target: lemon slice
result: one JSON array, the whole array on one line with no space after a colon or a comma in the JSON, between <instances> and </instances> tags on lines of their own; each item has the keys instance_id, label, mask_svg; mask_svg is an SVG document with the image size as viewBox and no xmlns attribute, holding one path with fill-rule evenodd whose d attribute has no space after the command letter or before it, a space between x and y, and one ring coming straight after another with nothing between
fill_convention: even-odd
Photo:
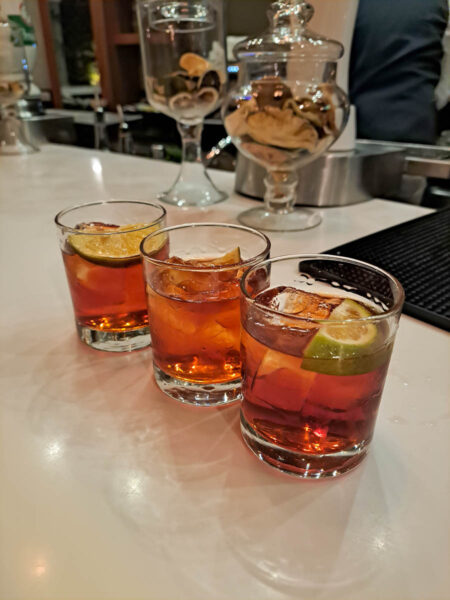
<instances>
[{"instance_id":1,"label":"lemon slice","mask_svg":"<svg viewBox=\"0 0 450 600\"><path fill-rule=\"evenodd\" d=\"M187 259L186 260L175 256L170 258L168 262L175 264L197 267L212 267L219 266L217 267L239 265L241 262L241 257L240 248L236 246L236 248L218 258Z\"/></svg>"},{"instance_id":2,"label":"lemon slice","mask_svg":"<svg viewBox=\"0 0 450 600\"><path fill-rule=\"evenodd\" d=\"M210 64L207 60L200 56L194 53L188 52L182 55L179 61L179 66L188 72L189 76L194 77L199 77L208 70L210 69Z\"/></svg>"},{"instance_id":3,"label":"lemon slice","mask_svg":"<svg viewBox=\"0 0 450 600\"><path fill-rule=\"evenodd\" d=\"M109 266L124 266L129 263L134 262L138 259L140 242L148 235L161 227L157 225L149 225L142 223L120 226L107 225L96 223L83 225L79 229L81 233L73 234L68 237L68 243L77 254L93 263Z\"/></svg>"},{"instance_id":4,"label":"lemon slice","mask_svg":"<svg viewBox=\"0 0 450 600\"><path fill-rule=\"evenodd\" d=\"M346 299L332 311L329 318L335 323L323 324L305 349L302 369L330 375L353 375L366 373L376 369L388 360L391 348L383 346L378 326L373 323L365 321L346 322L341 324L335 321L345 321L349 319L364 319L371 316L370 311L362 305L350 299Z\"/></svg>"},{"instance_id":5,"label":"lemon slice","mask_svg":"<svg viewBox=\"0 0 450 600\"><path fill-rule=\"evenodd\" d=\"M321 333L330 340L339 342L344 345L359 347L365 347L373 342L377 333L377 329L374 324L360 321L343 324L329 325L324 327ZM360 304L350 299L346 299L330 313L330 319L334 320L363 319L371 316L370 311Z\"/></svg>"},{"instance_id":6,"label":"lemon slice","mask_svg":"<svg viewBox=\"0 0 450 600\"><path fill-rule=\"evenodd\" d=\"M218 258L212 259L208 262L215 266L229 266L236 265L241 263L241 257L240 248L236 246L236 248Z\"/></svg>"}]
</instances>

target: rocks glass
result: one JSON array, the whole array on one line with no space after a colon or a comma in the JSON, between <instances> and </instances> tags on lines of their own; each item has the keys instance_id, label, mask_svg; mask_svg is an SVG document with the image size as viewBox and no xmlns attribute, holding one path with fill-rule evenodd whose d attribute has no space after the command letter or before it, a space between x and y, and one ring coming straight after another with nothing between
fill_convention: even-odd
<instances>
[{"instance_id":1,"label":"rocks glass","mask_svg":"<svg viewBox=\"0 0 450 600\"><path fill-rule=\"evenodd\" d=\"M157 384L168 395L184 403L205 406L212 406L234 402L241 398L240 311L240 279L245 271L269 255L270 243L265 235L249 228L227 224L197 223L166 228L148 236L141 244L148 299L150 328L152 340L154 373Z\"/></svg>"},{"instance_id":2,"label":"rocks glass","mask_svg":"<svg viewBox=\"0 0 450 600\"><path fill-rule=\"evenodd\" d=\"M95 349L115 352L130 351L150 345L147 307L142 267L139 251L139 244L148 234L164 226L166 214L165 208L152 203L124 201L108 201L82 205L61 211L55 219L58 230L61 250L74 309L77 330L81 340Z\"/></svg>"},{"instance_id":3,"label":"rocks glass","mask_svg":"<svg viewBox=\"0 0 450 600\"><path fill-rule=\"evenodd\" d=\"M404 298L403 289L396 279L381 269L353 259L323 255L300 255L272 259L255 266L244 275L242 282L243 299L241 312L242 318L243 401L241 415L241 429L246 444L261 460L278 469L305 478L335 477L353 468L365 457L373 435L378 410Z\"/></svg>"}]
</instances>

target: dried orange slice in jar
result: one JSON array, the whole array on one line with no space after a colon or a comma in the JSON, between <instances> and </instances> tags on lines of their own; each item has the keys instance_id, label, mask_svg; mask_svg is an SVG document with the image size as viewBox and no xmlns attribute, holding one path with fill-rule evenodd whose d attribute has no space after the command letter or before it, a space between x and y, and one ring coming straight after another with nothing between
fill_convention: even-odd
<instances>
[{"instance_id":1,"label":"dried orange slice in jar","mask_svg":"<svg viewBox=\"0 0 450 600\"><path fill-rule=\"evenodd\" d=\"M200 56L194 53L188 52L181 56L179 63L179 67L187 71L189 76L194 77L199 77L211 68L210 64L207 60Z\"/></svg>"}]
</instances>

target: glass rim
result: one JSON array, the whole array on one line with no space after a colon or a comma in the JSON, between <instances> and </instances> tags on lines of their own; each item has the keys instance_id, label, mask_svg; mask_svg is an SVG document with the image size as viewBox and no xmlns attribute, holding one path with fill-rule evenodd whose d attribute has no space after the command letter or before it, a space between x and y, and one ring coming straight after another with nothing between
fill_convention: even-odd
<instances>
[{"instance_id":1,"label":"glass rim","mask_svg":"<svg viewBox=\"0 0 450 600\"><path fill-rule=\"evenodd\" d=\"M163 206L155 203L145 201L131 200L105 200L75 205L62 210L56 214L54 221L57 227L73 234L102 236L119 235L126 233L139 231L147 229L151 226L156 225L166 218L167 212ZM90 232L85 232L70 226L64 225L60 219L69 213L79 209L95 206L105 205L107 204L135 204L147 206L158 209L161 213L159 217L141 227L140 227L126 231Z\"/></svg>"},{"instance_id":2,"label":"glass rim","mask_svg":"<svg viewBox=\"0 0 450 600\"><path fill-rule=\"evenodd\" d=\"M174 0L137 0L137 6L140 11L143 10L153 11L152 17L160 11L161 15L159 18L150 18L149 20L154 27L163 24L173 22L174 16L170 14L165 15L163 12L165 7L169 7L174 4L180 4ZM211 0L185 0L185 3L189 11L193 6L197 5L200 7L206 8L208 12L201 16L207 18L211 12L216 11L216 7L211 4ZM177 21L192 21L195 16L189 13L185 15L179 13L178 16ZM190 33L195 33L202 30L202 27L190 29Z\"/></svg>"},{"instance_id":3,"label":"glass rim","mask_svg":"<svg viewBox=\"0 0 450 600\"><path fill-rule=\"evenodd\" d=\"M262 261L262 259L271 248L271 241L264 233L252 228L240 225L212 222L195 222L165 227L151 233L142 240L140 246L140 253L143 259L153 264L160 266L170 266L178 270L189 271L214 272L234 270L247 266L251 267ZM255 256L246 260L236 264L210 267L189 265L179 265L175 263L171 263L166 260L160 260L148 255L144 249L144 245L149 238L153 238L159 235L163 235L175 230L187 229L198 227L218 227L238 230L250 233L265 241L265 248Z\"/></svg>"},{"instance_id":4,"label":"glass rim","mask_svg":"<svg viewBox=\"0 0 450 600\"><path fill-rule=\"evenodd\" d=\"M297 322L300 321L321 324L338 324L379 321L387 318L400 312L405 299L405 293L403 287L396 277L381 268L366 262L348 257L328 254L295 254L293 255L285 255L267 259L249 269L242 277L240 285L243 297L257 307L273 315L287 317ZM255 267L260 268L272 263L290 260L300 260L303 259L321 259L345 262L361 267L369 268L393 282L399 293L399 297L391 308L385 312L365 317L341 320L337 319L320 319L297 316L294 314L285 313L256 302L255 299L250 297L245 288L245 282Z\"/></svg>"}]
</instances>

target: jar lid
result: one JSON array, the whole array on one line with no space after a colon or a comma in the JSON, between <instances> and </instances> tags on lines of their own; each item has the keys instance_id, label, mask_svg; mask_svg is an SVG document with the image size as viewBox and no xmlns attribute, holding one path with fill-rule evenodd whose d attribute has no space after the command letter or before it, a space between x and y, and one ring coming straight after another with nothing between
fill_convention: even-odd
<instances>
[{"instance_id":1,"label":"jar lid","mask_svg":"<svg viewBox=\"0 0 450 600\"><path fill-rule=\"evenodd\" d=\"M314 8L308 3L301 0L281 0L272 3L268 13L270 24L269 28L261 34L246 39L236 45L233 50L237 60L244 60L259 57L263 54L268 58L272 55L274 59L312 59L317 61L334 62L341 58L344 52L344 47L340 42L326 38L306 27L314 13Z\"/></svg>"}]
</instances>

